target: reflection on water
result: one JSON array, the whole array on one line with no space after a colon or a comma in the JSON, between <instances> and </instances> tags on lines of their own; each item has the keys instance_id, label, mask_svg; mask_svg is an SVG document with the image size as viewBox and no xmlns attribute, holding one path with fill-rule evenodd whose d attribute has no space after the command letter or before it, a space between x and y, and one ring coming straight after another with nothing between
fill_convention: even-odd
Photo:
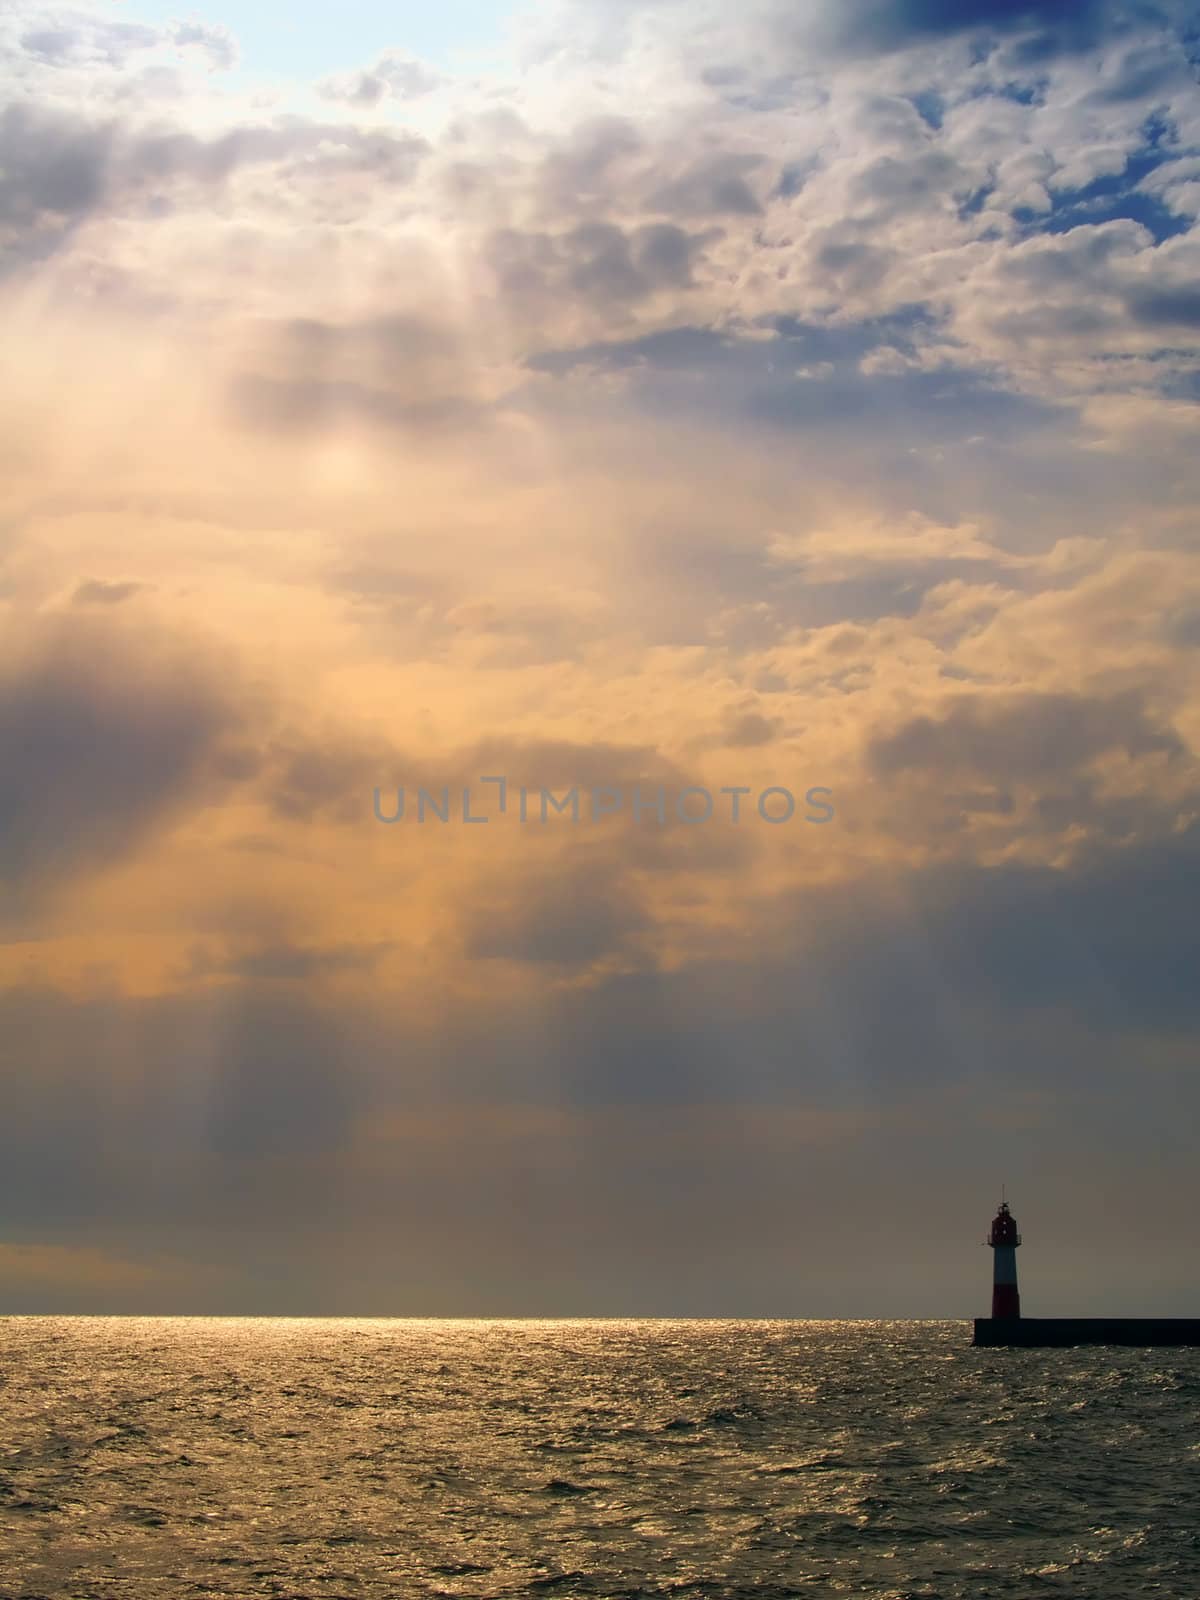
<instances>
[{"instance_id":1,"label":"reflection on water","mask_svg":"<svg viewBox=\"0 0 1200 1600\"><path fill-rule=\"evenodd\" d=\"M793 1595L1114 1597L1200 1595L1200 1453L1195 1428L1200 1352L1156 1350L972 1351L966 1323L531 1322L0 1318L0 1595L4 1600L286 1596L290 1600L435 1596L774 1597Z\"/></svg>"}]
</instances>

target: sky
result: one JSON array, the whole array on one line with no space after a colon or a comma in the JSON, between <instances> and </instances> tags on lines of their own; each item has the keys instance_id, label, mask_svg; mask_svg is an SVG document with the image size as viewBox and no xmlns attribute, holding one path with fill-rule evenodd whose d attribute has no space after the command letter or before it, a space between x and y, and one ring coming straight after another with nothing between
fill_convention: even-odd
<instances>
[{"instance_id":1,"label":"sky","mask_svg":"<svg viewBox=\"0 0 1200 1600\"><path fill-rule=\"evenodd\" d=\"M236 58L224 70L238 73L240 83L262 80L320 81L335 71L361 70L385 51L398 48L432 65L449 69L503 53L507 44L508 24L517 9L507 0L441 0L433 7L410 0L340 0L336 7L313 0L240 0L232 6L190 10L166 0L117 0L103 13L129 23L144 24L162 30L189 23L222 30L236 46Z\"/></svg>"},{"instance_id":2,"label":"sky","mask_svg":"<svg viewBox=\"0 0 1200 1600\"><path fill-rule=\"evenodd\" d=\"M0 1312L929 1317L987 1314L992 1263L982 1241L1004 1185L1025 1240L1018 1258L1025 1314L1200 1314L1195 1237L1200 853L1200 14L1176 0L694 0L452 0L437 6L9 2L0 23Z\"/></svg>"}]
</instances>

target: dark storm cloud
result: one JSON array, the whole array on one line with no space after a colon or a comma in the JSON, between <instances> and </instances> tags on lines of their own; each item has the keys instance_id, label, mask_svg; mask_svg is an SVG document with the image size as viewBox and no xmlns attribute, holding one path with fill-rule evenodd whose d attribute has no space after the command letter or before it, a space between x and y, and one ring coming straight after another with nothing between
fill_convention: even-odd
<instances>
[{"instance_id":1,"label":"dark storm cloud","mask_svg":"<svg viewBox=\"0 0 1200 1600\"><path fill-rule=\"evenodd\" d=\"M168 650L127 641L103 629L75 625L38 644L29 655L10 660L0 670L0 877L27 890L78 869L99 867L126 855L153 828L218 774L222 744L238 728L238 717L223 693L201 670L182 665Z\"/></svg>"},{"instance_id":2,"label":"dark storm cloud","mask_svg":"<svg viewBox=\"0 0 1200 1600\"><path fill-rule=\"evenodd\" d=\"M607 859L587 864L569 863L541 876L521 873L519 892L491 900L476 893L465 917L464 935L466 955L474 959L493 959L562 967L587 966L605 956L621 953L631 935L646 927L650 921L629 884L613 872L614 862Z\"/></svg>"},{"instance_id":3,"label":"dark storm cloud","mask_svg":"<svg viewBox=\"0 0 1200 1600\"><path fill-rule=\"evenodd\" d=\"M1200 1022L1200 987L1195 984L1195 907L1200 889L1200 829L1195 826L1123 848L1096 847L1071 870L1015 865L932 872L914 880L909 906L934 972L967 1005L983 1004L995 1013L1058 1007L1086 1018L1097 1031L1116 1029L1120 1032L1190 1030Z\"/></svg>"},{"instance_id":4,"label":"dark storm cloud","mask_svg":"<svg viewBox=\"0 0 1200 1600\"><path fill-rule=\"evenodd\" d=\"M270 982L242 981L201 992L140 1000L111 996L80 1000L38 987L10 989L0 995L0 1090L9 1113L0 1124L0 1182L7 1210L47 1220L158 1215L183 1228L213 1217L238 1220L250 1231L268 1216L285 1216L297 1197L261 1162L336 1151L344 1145L351 1119L378 1096L379 1073L395 1062L344 1014L333 1012L302 992ZM309 1176L310 1216L319 1216L325 1197Z\"/></svg>"},{"instance_id":5,"label":"dark storm cloud","mask_svg":"<svg viewBox=\"0 0 1200 1600\"><path fill-rule=\"evenodd\" d=\"M442 1041L442 1071L468 1094L500 1082L518 1101L538 1088L572 1105L843 1104L904 1105L924 1086L974 1086L1002 1080L1031 1089L1058 1084L1065 1092L1087 1087L1094 1066L1082 1052L1069 1065L1036 1053L1013 1059L1010 1040L1028 1024L1045 1040L1047 1011L1075 1018L1096 1037L1185 1032L1200 1022L1200 991L1192 980L1194 904L1200 884L1200 832L1195 827L1119 849L1097 848L1071 868L955 865L805 889L756 908L730 952L674 970L641 969L546 993L538 1046L499 1025L473 1039L471 1021ZM1143 1090L1138 1064L1131 1058L1115 1091L1133 1102ZM536 966L554 960L549 944L538 943L527 955Z\"/></svg>"},{"instance_id":6,"label":"dark storm cloud","mask_svg":"<svg viewBox=\"0 0 1200 1600\"><path fill-rule=\"evenodd\" d=\"M273 997L250 987L236 991L228 1008L221 1008L208 1040L212 1063L206 1086L206 1143L217 1156L245 1159L278 1154L293 1155L340 1148L363 1095L347 1053L348 1042L338 1020L299 1000Z\"/></svg>"},{"instance_id":7,"label":"dark storm cloud","mask_svg":"<svg viewBox=\"0 0 1200 1600\"><path fill-rule=\"evenodd\" d=\"M1114 750L1134 758L1156 755L1179 757L1186 750L1177 734L1152 720L1139 692L1129 691L1107 697L1033 693L987 697L975 695L953 704L941 717L916 717L893 732L876 737L869 746L868 762L881 775L911 771L1033 779L1076 768Z\"/></svg>"},{"instance_id":8,"label":"dark storm cloud","mask_svg":"<svg viewBox=\"0 0 1200 1600\"><path fill-rule=\"evenodd\" d=\"M792 49L808 66L819 53L852 57L891 52L963 35L979 42L1006 41L1020 60L1037 63L1058 54L1088 49L1109 34L1189 18L1188 0L1021 0L815 0L799 6L786 0L765 0L766 22L779 60L790 62ZM682 10L668 0L591 0L583 9L609 24L603 39L613 48L628 47L627 19L644 12L657 13L672 21ZM738 63L708 63L705 79L722 85L737 82ZM603 36L594 34L595 49Z\"/></svg>"},{"instance_id":9,"label":"dark storm cloud","mask_svg":"<svg viewBox=\"0 0 1200 1600\"><path fill-rule=\"evenodd\" d=\"M1178 826L1200 795L1200 783L1189 765L1187 748L1172 728L1152 716L1137 690L1110 695L973 693L937 716L921 716L868 742L867 767L874 780L886 785L880 792L889 830L897 837L937 843L943 850L968 849L976 837L1087 839L1090 849L1121 846L1130 849ZM1126 775L1114 784L1113 772Z\"/></svg>"},{"instance_id":10,"label":"dark storm cloud","mask_svg":"<svg viewBox=\"0 0 1200 1600\"><path fill-rule=\"evenodd\" d=\"M582 1231L602 1263L587 1279L607 1310L692 1309L679 1251L695 1251L706 1285L693 1308L714 1310L713 1283L738 1285L730 1310L766 1293L796 1249L796 1210L819 1217L831 1264L852 1248L856 1281L874 1265L872 1216L903 1194L933 1217L944 1210L948 1183L969 1190L983 1167L1050 1158L1064 1185L1085 1181L1091 1164L1153 1137L1155 1169L1188 1159L1170 1138L1195 1107L1194 1075L1172 1072L1163 1037L1200 1021L1191 961L1200 843L1195 829L1125 851L1099 851L1072 868L955 868L804 890L761 908L728 956L672 971L624 973L584 988L547 986L534 1018L522 1007L457 1012L432 1031L355 1001L339 1008L255 982L198 996L78 1001L34 989L0 995L0 1074L7 1114L0 1124L0 1198L11 1229L109 1228L144 1239L150 1218L164 1246L191 1253L204 1233L241 1284L238 1311L330 1310L337 1271L311 1275L298 1301L272 1272L254 1282L252 1264L282 1249L307 1257L322 1236L340 1253L369 1238L355 1311L442 1311L454 1282L462 1313L528 1309L535 1285L544 1311L586 1310L570 1298ZM730 1273L752 1238L780 1251L741 1278ZM510 1298L495 1299L485 1260L502 1248ZM398 1258L426 1263L417 1287L391 1270ZM365 1126L390 1131L373 1152L360 1144ZM1023 1121L1018 1149L1005 1122ZM928 1194L913 1173L935 1173ZM1156 1095L1164 1113L1144 1120ZM544 945L527 952L544 969Z\"/></svg>"},{"instance_id":11,"label":"dark storm cloud","mask_svg":"<svg viewBox=\"0 0 1200 1600\"><path fill-rule=\"evenodd\" d=\"M896 50L948 36L967 34L1021 37L1021 54L1027 61L1040 61L1059 53L1079 51L1092 47L1109 32L1166 20L1179 7L1144 3L1140 0L843 0L825 9L822 30L842 49L853 53Z\"/></svg>"},{"instance_id":12,"label":"dark storm cloud","mask_svg":"<svg viewBox=\"0 0 1200 1600\"><path fill-rule=\"evenodd\" d=\"M982 27L999 28L1025 25L1031 22L1051 25L1066 22L1077 24L1091 24L1109 8L1102 0L850 0L842 9L848 26L881 37L895 36L902 38L916 34L949 32Z\"/></svg>"},{"instance_id":13,"label":"dark storm cloud","mask_svg":"<svg viewBox=\"0 0 1200 1600\"><path fill-rule=\"evenodd\" d=\"M992 1073L1035 1086L1049 1077L1070 1088L1068 1076L1053 1059L1008 1060L1004 1031L1051 1009L1083 1020L1096 1034L1189 1031L1200 1021L1200 990L1194 982L1194 908L1200 885L1200 830L1193 828L1125 849L1098 849L1071 870L1018 866L936 868L886 882L860 881L790 896L755 926L755 971L719 962L699 963L683 971L623 975L561 998L559 1028L572 1064L569 1080L583 1102L627 1095L635 1099L825 1099L864 1089L882 1102L903 1101L921 1084L972 1081ZM1125 1092L1136 1098L1141 1084L1132 1060ZM1088 1064L1080 1059L1075 1083L1086 1083Z\"/></svg>"}]
</instances>

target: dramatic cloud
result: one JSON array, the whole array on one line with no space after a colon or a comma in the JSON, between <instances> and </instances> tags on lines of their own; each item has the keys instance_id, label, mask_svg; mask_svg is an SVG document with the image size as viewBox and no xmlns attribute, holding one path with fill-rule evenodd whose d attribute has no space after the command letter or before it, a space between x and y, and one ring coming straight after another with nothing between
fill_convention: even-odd
<instances>
[{"instance_id":1,"label":"dramatic cloud","mask_svg":"<svg viewBox=\"0 0 1200 1600\"><path fill-rule=\"evenodd\" d=\"M1125 8L1099 0L992 0L969 0L966 4L950 0L855 0L836 8L838 41L857 50L869 46L892 50L933 37L967 32L1028 35L1024 53L1033 60L1059 49L1081 49L1096 42L1106 21L1115 21Z\"/></svg>"},{"instance_id":2,"label":"dramatic cloud","mask_svg":"<svg viewBox=\"0 0 1200 1600\"><path fill-rule=\"evenodd\" d=\"M0 19L0 780L0 1184L11 1237L0 1246L0 1296L22 1306L247 1310L969 1312L971 1266L959 1260L1003 1177L1037 1210L1086 1224L1113 1171L1129 1172L1128 1225L1102 1263L1061 1277L1079 1309L1110 1292L1113 1265L1147 1302L1104 1310L1183 1309L1197 1018L1190 968L1199 810L1200 126L1194 17L1176 0L822 0L816 4L558 0L521 12L487 61L437 16L425 57L341 14L269 36L207 9L163 25L101 5L19 0Z\"/></svg>"},{"instance_id":3,"label":"dramatic cloud","mask_svg":"<svg viewBox=\"0 0 1200 1600\"><path fill-rule=\"evenodd\" d=\"M100 629L62 627L4 662L0 685L0 870L9 886L30 889L83 867L98 868L136 848L146 832L183 808L220 776L220 746L237 727L238 713L202 670L158 644L132 644Z\"/></svg>"},{"instance_id":4,"label":"dramatic cloud","mask_svg":"<svg viewBox=\"0 0 1200 1600\"><path fill-rule=\"evenodd\" d=\"M1181 755L1184 747L1176 734L1149 724L1139 694L1127 693L1101 701L1063 695L1025 696L995 704L974 698L964 699L939 720L918 717L877 741L872 751L873 764L882 774L922 767L946 774L1040 779L1057 771L1073 769L1115 748L1132 757L1150 754Z\"/></svg>"}]
</instances>

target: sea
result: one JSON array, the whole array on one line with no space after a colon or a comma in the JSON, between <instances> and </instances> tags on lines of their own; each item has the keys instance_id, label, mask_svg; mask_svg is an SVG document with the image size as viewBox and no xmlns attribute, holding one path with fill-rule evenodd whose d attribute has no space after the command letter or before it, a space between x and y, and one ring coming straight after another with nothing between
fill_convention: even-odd
<instances>
[{"instance_id":1,"label":"sea","mask_svg":"<svg viewBox=\"0 0 1200 1600\"><path fill-rule=\"evenodd\" d=\"M1200 1598L1200 1351L1159 1349L973 1350L967 1322L503 1321L19 1317L0 1319L0 1595L5 1600L251 1600L416 1600L420 1597L602 1597L606 1600L752 1600L851 1595L881 1599Z\"/></svg>"}]
</instances>

